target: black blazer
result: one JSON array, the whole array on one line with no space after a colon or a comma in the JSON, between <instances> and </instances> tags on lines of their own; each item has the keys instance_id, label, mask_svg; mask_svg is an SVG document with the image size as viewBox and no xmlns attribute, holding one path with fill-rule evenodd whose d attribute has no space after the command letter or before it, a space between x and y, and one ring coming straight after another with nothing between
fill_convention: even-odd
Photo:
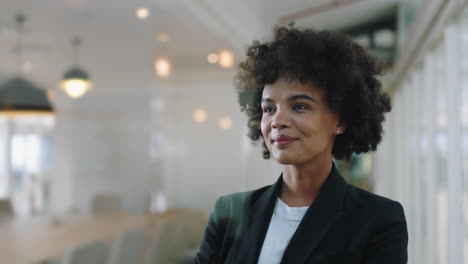
<instances>
[{"instance_id":1,"label":"black blazer","mask_svg":"<svg viewBox=\"0 0 468 264\"><path fill-rule=\"evenodd\" d=\"M354 263L377 264L402 264L407 263L407 254L408 234L404 212L400 203L365 191L347 183L333 165L332 170L315 200L311 205L299 225L284 253L281 263L286 264L306 263L321 264L341 263L350 264ZM211 215L198 253L193 263L198 264L230 263L235 264L256 264L258 259L274 208L276 200L281 190L283 180L281 175L276 183L253 191L233 194L219 198Z\"/></svg>"}]
</instances>

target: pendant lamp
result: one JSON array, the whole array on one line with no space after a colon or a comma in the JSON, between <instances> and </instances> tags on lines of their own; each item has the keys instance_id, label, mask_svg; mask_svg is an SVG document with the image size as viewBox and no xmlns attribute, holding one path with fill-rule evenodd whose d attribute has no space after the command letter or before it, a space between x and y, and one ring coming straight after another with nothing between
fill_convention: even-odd
<instances>
[{"instance_id":1,"label":"pendant lamp","mask_svg":"<svg viewBox=\"0 0 468 264\"><path fill-rule=\"evenodd\" d=\"M0 86L0 114L12 115L35 114L44 114L49 115L53 113L53 108L47 96L45 91L23 77L21 75L20 64L21 66L22 45L21 40L22 32L22 28L25 21L25 15L16 15L17 33L17 60L18 74Z\"/></svg>"},{"instance_id":2,"label":"pendant lamp","mask_svg":"<svg viewBox=\"0 0 468 264\"><path fill-rule=\"evenodd\" d=\"M67 95L73 98L79 98L83 96L87 92L91 89L92 85L89 75L87 72L77 65L78 55L78 49L81 44L81 40L78 38L74 38L72 42L73 46L75 50L75 65L65 72L61 84L62 89L64 90Z\"/></svg>"}]
</instances>

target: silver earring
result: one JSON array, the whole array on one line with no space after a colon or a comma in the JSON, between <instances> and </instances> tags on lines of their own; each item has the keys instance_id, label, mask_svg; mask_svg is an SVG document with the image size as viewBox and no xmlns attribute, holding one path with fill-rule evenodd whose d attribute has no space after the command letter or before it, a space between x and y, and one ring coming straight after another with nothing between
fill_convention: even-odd
<instances>
[{"instance_id":1,"label":"silver earring","mask_svg":"<svg viewBox=\"0 0 468 264\"><path fill-rule=\"evenodd\" d=\"M336 134L339 134L340 132L340 130L338 128L336 131Z\"/></svg>"}]
</instances>

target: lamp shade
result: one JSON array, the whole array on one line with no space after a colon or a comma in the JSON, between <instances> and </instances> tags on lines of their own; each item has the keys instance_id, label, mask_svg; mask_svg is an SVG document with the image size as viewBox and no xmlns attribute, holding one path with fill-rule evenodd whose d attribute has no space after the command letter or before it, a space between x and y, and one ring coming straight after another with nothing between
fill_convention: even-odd
<instances>
[{"instance_id":1,"label":"lamp shade","mask_svg":"<svg viewBox=\"0 0 468 264\"><path fill-rule=\"evenodd\" d=\"M70 69L64 73L64 76L61 85L67 94L69 96L73 98L78 98L82 96L91 88L92 84L91 84L89 76L87 72L76 66Z\"/></svg>"},{"instance_id":2,"label":"lamp shade","mask_svg":"<svg viewBox=\"0 0 468 264\"><path fill-rule=\"evenodd\" d=\"M36 86L22 77L15 77L0 86L0 111L6 111L10 112L21 111L44 112L53 112L53 108L44 90L41 89Z\"/></svg>"},{"instance_id":3,"label":"lamp shade","mask_svg":"<svg viewBox=\"0 0 468 264\"><path fill-rule=\"evenodd\" d=\"M88 73L82 69L77 66L74 66L64 73L64 77L63 78L64 80L73 79L77 79L88 80L88 82L90 78Z\"/></svg>"}]
</instances>

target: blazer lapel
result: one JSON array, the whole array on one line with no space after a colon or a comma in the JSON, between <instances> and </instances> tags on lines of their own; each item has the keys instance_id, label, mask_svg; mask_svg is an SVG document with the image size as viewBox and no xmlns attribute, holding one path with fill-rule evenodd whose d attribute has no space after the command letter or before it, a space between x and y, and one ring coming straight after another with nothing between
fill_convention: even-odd
<instances>
[{"instance_id":1,"label":"blazer lapel","mask_svg":"<svg viewBox=\"0 0 468 264\"><path fill-rule=\"evenodd\" d=\"M282 264L299 263L304 263L308 257L316 247L327 231L342 214L342 202L347 184L335 168L334 163L332 170L323 187L319 194L306 213L291 240L284 254L281 262ZM270 222L274 209L278 195L281 191L283 180L282 173L276 183L270 186L256 198L252 196L252 203L247 211L250 213L246 224L245 235L241 240L237 242L234 259L233 263L253 264L257 263Z\"/></svg>"},{"instance_id":2,"label":"blazer lapel","mask_svg":"<svg viewBox=\"0 0 468 264\"><path fill-rule=\"evenodd\" d=\"M283 180L282 181L282 173L276 183L270 186L256 199L252 200L252 205L251 205L249 218L247 224L246 235L240 242L237 261L236 263L251 264L257 263L264 239L266 235L276 202L276 198L280 192Z\"/></svg>"},{"instance_id":3,"label":"blazer lapel","mask_svg":"<svg viewBox=\"0 0 468 264\"><path fill-rule=\"evenodd\" d=\"M334 164L330 174L317 197L309 208L297 229L284 253L281 264L294 263L305 263L307 259L314 251L331 226L343 215L342 208L342 204L347 184L335 168Z\"/></svg>"}]
</instances>

